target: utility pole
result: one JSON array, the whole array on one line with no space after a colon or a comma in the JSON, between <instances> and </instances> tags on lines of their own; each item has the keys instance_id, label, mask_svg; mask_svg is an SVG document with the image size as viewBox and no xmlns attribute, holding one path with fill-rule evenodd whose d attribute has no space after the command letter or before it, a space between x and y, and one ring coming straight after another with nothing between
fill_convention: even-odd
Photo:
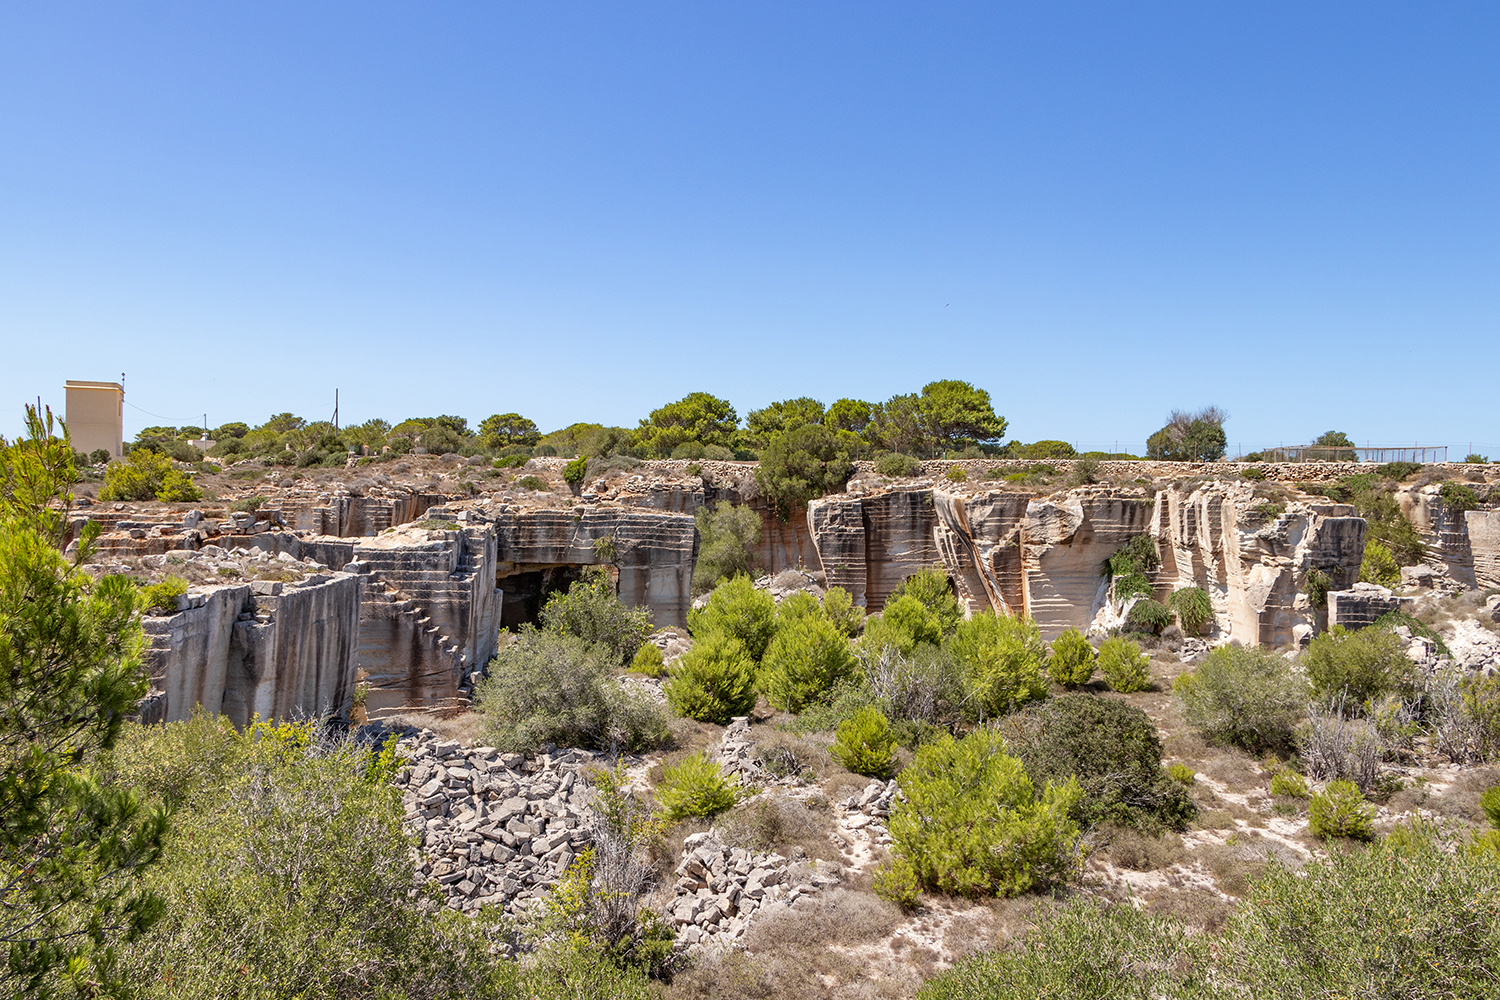
<instances>
[{"instance_id":1,"label":"utility pole","mask_svg":"<svg viewBox=\"0 0 1500 1000\"><path fill-rule=\"evenodd\" d=\"M339 391L336 387L335 394L335 408L333 416L333 423L335 427L335 432L338 433L339 429Z\"/></svg>"}]
</instances>

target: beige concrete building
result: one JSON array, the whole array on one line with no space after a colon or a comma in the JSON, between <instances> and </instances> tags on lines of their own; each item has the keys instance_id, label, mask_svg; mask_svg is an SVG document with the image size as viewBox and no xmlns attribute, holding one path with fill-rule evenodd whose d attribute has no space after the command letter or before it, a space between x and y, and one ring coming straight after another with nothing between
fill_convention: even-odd
<instances>
[{"instance_id":1,"label":"beige concrete building","mask_svg":"<svg viewBox=\"0 0 1500 1000\"><path fill-rule=\"evenodd\" d=\"M65 382L66 398L66 421L73 448L87 454L99 449L107 450L112 458L119 459L122 453L123 419L123 387L120 383L69 380Z\"/></svg>"}]
</instances>

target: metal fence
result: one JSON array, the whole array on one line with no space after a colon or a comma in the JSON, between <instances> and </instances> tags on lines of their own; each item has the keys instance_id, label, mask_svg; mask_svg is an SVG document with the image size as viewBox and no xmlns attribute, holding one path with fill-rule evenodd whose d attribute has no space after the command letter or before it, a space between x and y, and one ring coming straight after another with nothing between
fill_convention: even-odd
<instances>
[{"instance_id":1,"label":"metal fence","mask_svg":"<svg viewBox=\"0 0 1500 1000\"><path fill-rule=\"evenodd\" d=\"M1242 452L1241 459L1247 454L1257 454L1264 462L1363 462L1370 463L1413 462L1419 464L1438 464L1447 462L1448 446L1379 446L1349 447L1306 445L1302 446L1278 446L1258 451Z\"/></svg>"}]
</instances>

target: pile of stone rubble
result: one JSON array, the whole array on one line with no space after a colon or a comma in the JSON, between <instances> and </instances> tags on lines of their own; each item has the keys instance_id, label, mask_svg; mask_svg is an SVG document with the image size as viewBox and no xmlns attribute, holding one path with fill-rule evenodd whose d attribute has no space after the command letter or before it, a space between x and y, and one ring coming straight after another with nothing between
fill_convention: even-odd
<instances>
[{"instance_id":1,"label":"pile of stone rubble","mask_svg":"<svg viewBox=\"0 0 1500 1000\"><path fill-rule=\"evenodd\" d=\"M595 761L595 755L583 750L564 750L527 757L486 747L468 748L427 731L391 728L377 722L361 730L361 738L378 742L395 733L403 765L395 780L403 793L407 828L420 837L418 878L441 885L448 907L472 914L487 904L502 905L507 913L517 914L554 888L569 865L591 842L591 794L580 771ZM663 916L677 927L680 946L732 944L744 936L752 914L774 912L837 882L837 877L773 853L760 854L725 846L713 830L688 837Z\"/></svg>"},{"instance_id":2,"label":"pile of stone rubble","mask_svg":"<svg viewBox=\"0 0 1500 1000\"><path fill-rule=\"evenodd\" d=\"M401 786L408 827L421 838L419 875L443 886L449 907L471 913L487 903L500 904L513 914L554 887L572 860L589 844L588 792L578 771L594 759L588 751L572 750L542 754L531 759L485 747L467 748L426 731L402 736L397 751L406 763L396 779Z\"/></svg>"}]
</instances>

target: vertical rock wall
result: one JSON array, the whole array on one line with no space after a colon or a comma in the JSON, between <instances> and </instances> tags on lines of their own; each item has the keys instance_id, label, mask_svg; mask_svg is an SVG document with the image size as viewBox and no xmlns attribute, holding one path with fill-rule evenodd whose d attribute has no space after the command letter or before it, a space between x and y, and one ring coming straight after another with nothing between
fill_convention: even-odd
<instances>
[{"instance_id":1,"label":"vertical rock wall","mask_svg":"<svg viewBox=\"0 0 1500 1000\"><path fill-rule=\"evenodd\" d=\"M1259 517L1259 502L1251 486L1215 481L1149 495L1143 490L1102 486L1083 487L1045 497L1012 491L910 488L857 497L828 496L809 504L809 527L830 586L844 586L871 611L879 611L894 588L916 570L940 565L952 578L960 599L971 612L994 608L1033 617L1048 638L1069 627L1087 629L1101 618L1109 592L1102 564L1136 535L1151 535L1163 559L1152 580L1158 600L1178 589L1196 585L1210 594L1222 636L1249 643L1279 645L1293 642L1295 626L1314 623L1316 614L1298 590L1309 568L1324 570L1342 587L1358 579L1365 525L1349 506L1295 501L1271 520Z\"/></svg>"},{"instance_id":2,"label":"vertical rock wall","mask_svg":"<svg viewBox=\"0 0 1500 1000\"><path fill-rule=\"evenodd\" d=\"M153 691L142 713L147 722L177 721L191 717L195 708L228 716L237 725L245 725L257 714L265 720L346 712L353 694L362 582L357 575L340 573L310 577L300 585L274 588L276 593L255 594L245 585L212 588L184 599L188 606L172 616L146 618L144 625L150 644L146 655Z\"/></svg>"}]
</instances>

